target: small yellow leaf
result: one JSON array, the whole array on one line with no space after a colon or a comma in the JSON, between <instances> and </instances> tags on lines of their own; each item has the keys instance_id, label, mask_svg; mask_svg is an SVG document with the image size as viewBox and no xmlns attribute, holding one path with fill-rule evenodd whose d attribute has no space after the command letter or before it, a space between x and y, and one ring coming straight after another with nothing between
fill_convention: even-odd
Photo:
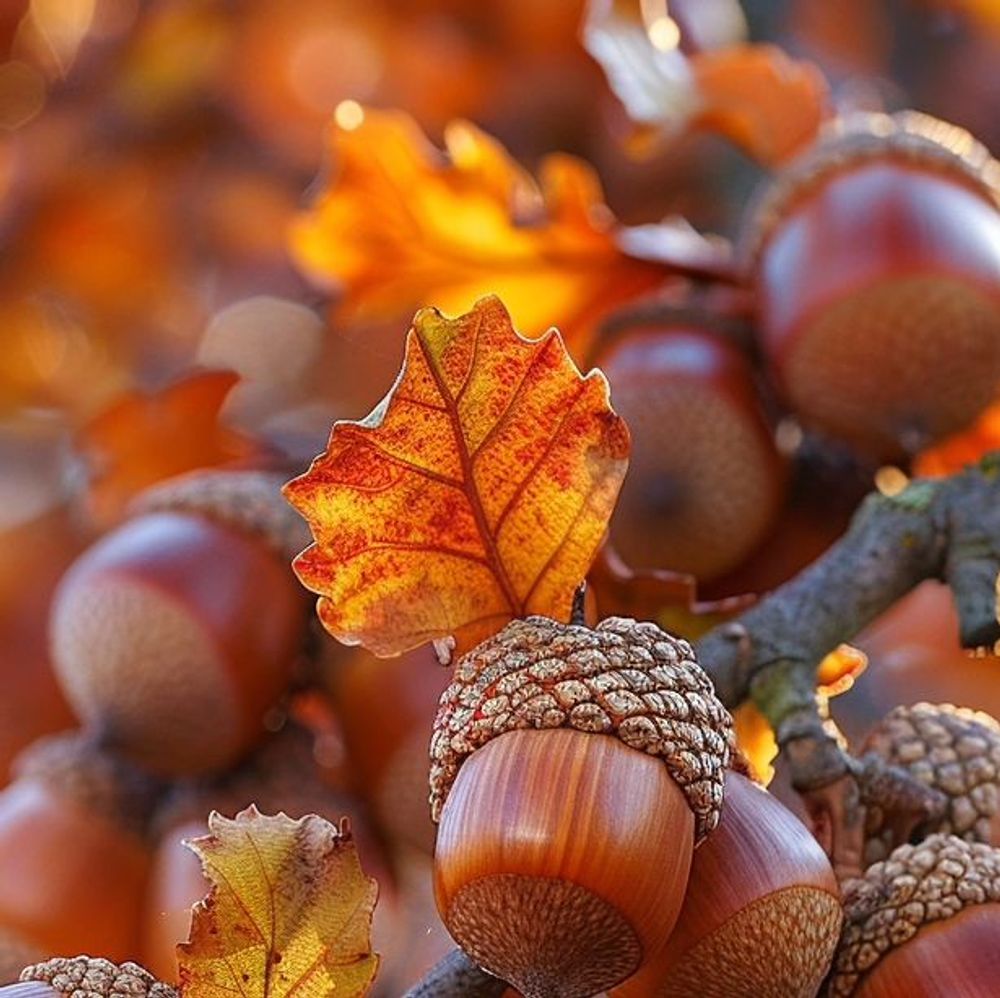
<instances>
[{"instance_id":1,"label":"small yellow leaf","mask_svg":"<svg viewBox=\"0 0 1000 998\"><path fill-rule=\"evenodd\" d=\"M371 918L377 894L377 883L362 872L346 818L338 828L314 814L293 820L284 815L264 816L252 805L230 820L213 811L208 820L210 834L187 843L202 861L205 874L212 885L209 895L194 906L190 940L177 946L181 989L184 998L284 998L349 998L366 994L379 965L370 943Z\"/></svg>"},{"instance_id":2,"label":"small yellow leaf","mask_svg":"<svg viewBox=\"0 0 1000 998\"><path fill-rule=\"evenodd\" d=\"M567 620L574 595L602 539L627 466L629 439L625 424L610 407L607 382L599 371L582 377L554 329L536 341L520 337L500 300L486 297L469 313L450 320L431 308L419 312L407 337L404 367L390 393L364 421L336 423L327 448L306 473L285 486L285 495L309 522L316 543L297 558L294 567L305 586L320 595L318 611L326 629L346 644L362 644L377 655L390 656L453 634L460 652L500 629L511 619L537 613Z\"/></svg>"}]
</instances>

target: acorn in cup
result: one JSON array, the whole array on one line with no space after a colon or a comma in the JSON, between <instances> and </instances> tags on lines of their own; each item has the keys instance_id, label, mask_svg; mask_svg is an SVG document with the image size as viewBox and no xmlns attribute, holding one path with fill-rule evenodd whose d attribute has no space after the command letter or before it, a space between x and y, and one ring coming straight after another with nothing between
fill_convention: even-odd
<instances>
[{"instance_id":1,"label":"acorn in cup","mask_svg":"<svg viewBox=\"0 0 1000 998\"><path fill-rule=\"evenodd\" d=\"M805 422L883 459L901 457L969 424L995 396L1000 372L1000 165L966 131L910 110L893 115L859 114L837 119L816 146L779 174L751 216L743 250L757 290L762 347L791 407Z\"/></svg>"},{"instance_id":2,"label":"acorn in cup","mask_svg":"<svg viewBox=\"0 0 1000 998\"><path fill-rule=\"evenodd\" d=\"M919 703L911 706L898 706L888 713L869 734L862 747L862 752L874 752L892 765L901 767L922 783L944 794L947 802L945 813L931 828L916 828L917 837L933 832L950 833L971 842L1000 845L1000 724L988 714L947 704ZM876 804L866 807L865 862L870 863L886 858L892 845L892 829L885 826L885 814Z\"/></svg>"},{"instance_id":3,"label":"acorn in cup","mask_svg":"<svg viewBox=\"0 0 1000 998\"><path fill-rule=\"evenodd\" d=\"M681 907L695 846L718 824L725 770L734 748L732 722L686 642L670 637L653 624L611 617L592 629L535 616L515 621L465 655L456 666L454 683L443 694L432 739L431 806L439 825L434 871L437 905L452 936L481 966L514 985L527 998L580 998L608 989L634 973L669 938Z\"/></svg>"},{"instance_id":4,"label":"acorn in cup","mask_svg":"<svg viewBox=\"0 0 1000 998\"><path fill-rule=\"evenodd\" d=\"M997 993L1000 964L1000 849L937 833L917 845L901 845L884 861L872 865L862 877L844 884L845 927L828 984L828 998L942 998L987 998Z\"/></svg>"}]
</instances>

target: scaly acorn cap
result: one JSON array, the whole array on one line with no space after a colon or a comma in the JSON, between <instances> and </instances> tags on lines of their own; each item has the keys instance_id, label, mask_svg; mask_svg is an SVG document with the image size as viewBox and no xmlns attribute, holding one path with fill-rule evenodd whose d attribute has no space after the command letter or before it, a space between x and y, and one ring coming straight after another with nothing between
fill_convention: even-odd
<instances>
[{"instance_id":1,"label":"scaly acorn cap","mask_svg":"<svg viewBox=\"0 0 1000 998\"><path fill-rule=\"evenodd\" d=\"M45 737L34 742L19 754L12 768L16 779L43 783L90 814L104 818L117 827L127 830L141 838L145 837L150 813L163 789L162 783L121 756L102 748L91 734L80 730Z\"/></svg>"},{"instance_id":2,"label":"scaly acorn cap","mask_svg":"<svg viewBox=\"0 0 1000 998\"><path fill-rule=\"evenodd\" d=\"M917 845L900 845L886 860L870 866L862 878L846 881L843 887L845 925L828 983L828 995L834 998L851 995L865 974L870 972L893 948L901 946L927 925L955 917L966 908L1000 901L1000 850L978 843L970 843L951 835L934 834Z\"/></svg>"},{"instance_id":3,"label":"scaly acorn cap","mask_svg":"<svg viewBox=\"0 0 1000 998\"><path fill-rule=\"evenodd\" d=\"M614 735L629 747L661 758L685 796L695 818L695 842L699 842L719 823L725 770L736 753L732 719L686 641L668 635L653 623L612 616L592 628L534 616L514 621L461 658L456 667L453 682L442 695L431 742L431 811L436 823L463 759L492 739L511 730L567 727L589 733Z\"/></svg>"},{"instance_id":4,"label":"scaly acorn cap","mask_svg":"<svg viewBox=\"0 0 1000 998\"><path fill-rule=\"evenodd\" d=\"M141 966L128 961L119 965L105 959L85 956L55 958L25 968L19 977L22 982L36 981L47 983L57 992L70 998L179 998L176 989L159 981Z\"/></svg>"},{"instance_id":5,"label":"scaly acorn cap","mask_svg":"<svg viewBox=\"0 0 1000 998\"><path fill-rule=\"evenodd\" d=\"M949 803L944 818L927 831L955 834L969 842L995 843L1000 824L1000 724L988 714L947 704L937 705L922 702L911 706L899 706L890 711L867 736L861 752L874 752L891 764L906 770L920 782L945 794ZM865 859L868 864L886 857L890 847L881 809L875 804L867 808Z\"/></svg>"},{"instance_id":6,"label":"scaly acorn cap","mask_svg":"<svg viewBox=\"0 0 1000 998\"><path fill-rule=\"evenodd\" d=\"M157 512L176 512L197 514L243 533L262 538L283 560L290 560L309 544L310 539L308 527L295 510L284 500L280 491L288 475L256 470L200 470L175 477L146 489L133 500L128 511L131 516Z\"/></svg>"},{"instance_id":7,"label":"scaly acorn cap","mask_svg":"<svg viewBox=\"0 0 1000 998\"><path fill-rule=\"evenodd\" d=\"M996 207L1000 207L1000 163L966 130L917 111L907 110L893 114L857 112L835 118L825 127L818 141L778 175L757 204L740 254L747 263L754 261L774 230L789 214L794 204L841 170L879 159L914 165L952 177L980 195Z\"/></svg>"}]
</instances>

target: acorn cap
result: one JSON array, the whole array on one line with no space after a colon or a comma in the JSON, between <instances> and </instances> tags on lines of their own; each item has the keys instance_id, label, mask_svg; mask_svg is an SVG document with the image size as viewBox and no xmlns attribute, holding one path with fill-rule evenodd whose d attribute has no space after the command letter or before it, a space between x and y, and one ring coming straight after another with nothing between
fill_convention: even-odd
<instances>
[{"instance_id":1,"label":"acorn cap","mask_svg":"<svg viewBox=\"0 0 1000 998\"><path fill-rule=\"evenodd\" d=\"M74 731L45 737L33 743L20 753L13 765L15 779L41 782L89 813L100 816L140 837L146 834L149 815L163 787L160 782L124 758L101 747L94 736L84 731Z\"/></svg>"},{"instance_id":2,"label":"acorn cap","mask_svg":"<svg viewBox=\"0 0 1000 998\"><path fill-rule=\"evenodd\" d=\"M117 965L106 959L86 956L56 958L24 968L20 976L21 982L38 981L46 983L69 998L178 998L177 989L158 981L147 971L136 963L128 962Z\"/></svg>"},{"instance_id":3,"label":"acorn cap","mask_svg":"<svg viewBox=\"0 0 1000 998\"><path fill-rule=\"evenodd\" d=\"M335 820L347 809L355 810L356 804L324 782L314 755L314 738L310 732L294 722L287 722L279 732L269 736L237 767L218 778L177 784L156 811L154 832L158 838L171 829L191 821L205 822L211 809L234 814L253 804L266 814L284 812L295 817L311 812Z\"/></svg>"},{"instance_id":4,"label":"acorn cap","mask_svg":"<svg viewBox=\"0 0 1000 998\"><path fill-rule=\"evenodd\" d=\"M290 560L308 545L310 538L308 526L282 496L281 489L288 476L259 470L200 470L172 478L145 490L129 505L129 514L133 516L156 512L177 512L198 514L241 532L262 538L283 560Z\"/></svg>"},{"instance_id":5,"label":"acorn cap","mask_svg":"<svg viewBox=\"0 0 1000 998\"><path fill-rule=\"evenodd\" d=\"M862 877L844 883L843 900L846 922L829 981L829 994L835 998L852 994L861 978L895 947L901 946L927 925L954 917L968 907L1000 901L1000 851L982 844L970 843L951 835L934 834L918 845L904 845L897 848L886 861L873 864Z\"/></svg>"},{"instance_id":6,"label":"acorn cap","mask_svg":"<svg viewBox=\"0 0 1000 998\"><path fill-rule=\"evenodd\" d=\"M990 843L1000 803L1000 724L988 714L947 704L937 705L920 703L910 706L898 706L888 713L869 734L861 752L874 752L891 764L901 767L922 783L945 794L949 802L944 817L929 830L953 834L972 842ZM866 862L883 859L889 850L888 832L883 826L884 815L876 803L867 807Z\"/></svg>"},{"instance_id":7,"label":"acorn cap","mask_svg":"<svg viewBox=\"0 0 1000 998\"><path fill-rule=\"evenodd\" d=\"M996 207L1000 207L1000 163L966 130L917 111L907 110L893 114L858 112L836 117L825 127L818 141L777 176L756 205L741 252L744 262L753 263L776 226L787 217L794 204L840 170L879 159L889 159L945 174L962 182Z\"/></svg>"},{"instance_id":8,"label":"acorn cap","mask_svg":"<svg viewBox=\"0 0 1000 998\"><path fill-rule=\"evenodd\" d=\"M436 823L463 759L492 739L511 730L567 727L590 733L614 735L631 748L660 757L683 792L695 817L696 843L718 824L723 794L724 773L736 749L732 718L716 696L711 681L696 662L690 644L667 634L654 624L612 616L593 628L563 624L539 615L510 622L500 633L481 643L458 662L453 682L443 693L431 741L431 811Z\"/></svg>"}]
</instances>

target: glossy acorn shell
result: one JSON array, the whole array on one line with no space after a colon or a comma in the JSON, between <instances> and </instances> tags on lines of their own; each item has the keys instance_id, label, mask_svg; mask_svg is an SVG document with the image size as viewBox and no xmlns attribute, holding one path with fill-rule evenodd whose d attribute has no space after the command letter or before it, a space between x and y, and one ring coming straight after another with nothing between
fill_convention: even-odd
<instances>
[{"instance_id":1,"label":"glossy acorn shell","mask_svg":"<svg viewBox=\"0 0 1000 998\"><path fill-rule=\"evenodd\" d=\"M988 998L996 994L1000 975L1000 903L967 907L952 918L923 926L916 935L884 956L867 975L862 977L853 993L853 998L939 998L946 995L950 998Z\"/></svg>"},{"instance_id":2,"label":"glossy acorn shell","mask_svg":"<svg viewBox=\"0 0 1000 998\"><path fill-rule=\"evenodd\" d=\"M641 328L621 333L596 359L609 380L613 405L629 426L632 442L631 464L610 527L611 544L631 568L661 568L692 573L703 583L734 569L760 543L775 520L784 495L785 470L747 358L720 334L693 327Z\"/></svg>"},{"instance_id":3,"label":"glossy acorn shell","mask_svg":"<svg viewBox=\"0 0 1000 998\"><path fill-rule=\"evenodd\" d=\"M720 825L695 852L683 906L668 944L639 974L612 992L614 998L812 998L827 972L838 942L842 919L838 885L828 858L805 826L774 797L745 777L730 770L726 776L725 795Z\"/></svg>"},{"instance_id":4,"label":"glossy acorn shell","mask_svg":"<svg viewBox=\"0 0 1000 998\"><path fill-rule=\"evenodd\" d=\"M992 200L963 176L889 156L852 163L849 159L792 200L758 249L754 268L762 346L788 402L803 421L887 460L966 426L993 398L1000 383L1000 212Z\"/></svg>"},{"instance_id":5,"label":"glossy acorn shell","mask_svg":"<svg viewBox=\"0 0 1000 998\"><path fill-rule=\"evenodd\" d=\"M477 962L516 987L527 998L577 998L598 993L625 979L665 942L676 921L687 880L693 848L694 819L685 797L661 761L628 747L614 737L566 729L510 731L493 739L464 760L445 803L438 832L434 869L436 904L451 935Z\"/></svg>"},{"instance_id":6,"label":"glossy acorn shell","mask_svg":"<svg viewBox=\"0 0 1000 998\"><path fill-rule=\"evenodd\" d=\"M65 694L81 720L103 732L107 743L154 772L183 776L222 769L239 759L264 733L263 717L284 692L303 641L306 615L303 599L291 571L262 540L195 514L164 512L139 516L102 538L75 562L60 584L52 608L50 631L54 664Z\"/></svg>"}]
</instances>

